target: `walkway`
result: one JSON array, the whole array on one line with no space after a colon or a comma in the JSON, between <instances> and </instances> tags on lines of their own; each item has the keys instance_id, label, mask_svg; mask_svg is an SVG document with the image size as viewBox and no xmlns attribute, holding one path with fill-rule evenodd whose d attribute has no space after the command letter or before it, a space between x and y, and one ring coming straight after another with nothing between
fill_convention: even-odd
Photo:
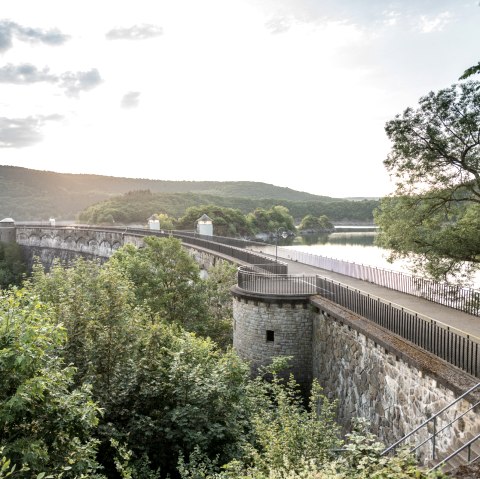
<instances>
[{"instance_id":1,"label":"walkway","mask_svg":"<svg viewBox=\"0 0 480 479\"><path fill-rule=\"evenodd\" d=\"M453 329L459 330L465 334L480 342L480 317L475 316L411 295L400 292L347 276L282 258L280 261L288 264L288 270L289 274L300 275L318 275L333 280L371 295L410 311L428 319L432 319Z\"/></svg>"}]
</instances>

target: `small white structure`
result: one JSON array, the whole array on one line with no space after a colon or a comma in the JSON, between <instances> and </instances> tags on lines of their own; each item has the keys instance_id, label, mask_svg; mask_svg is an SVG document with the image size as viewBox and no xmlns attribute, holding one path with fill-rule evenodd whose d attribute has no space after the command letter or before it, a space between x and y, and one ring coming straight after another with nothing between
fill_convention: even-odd
<instances>
[{"instance_id":1,"label":"small white structure","mask_svg":"<svg viewBox=\"0 0 480 479\"><path fill-rule=\"evenodd\" d=\"M201 235L209 236L213 236L213 224L212 219L205 214L204 214L197 220L196 225L196 232Z\"/></svg>"},{"instance_id":2,"label":"small white structure","mask_svg":"<svg viewBox=\"0 0 480 479\"><path fill-rule=\"evenodd\" d=\"M51 227L55 227L56 223L55 218L49 218L49 222Z\"/></svg>"},{"instance_id":3,"label":"small white structure","mask_svg":"<svg viewBox=\"0 0 480 479\"><path fill-rule=\"evenodd\" d=\"M149 219L148 222L148 226L150 230L160 231L160 221L157 219Z\"/></svg>"}]
</instances>

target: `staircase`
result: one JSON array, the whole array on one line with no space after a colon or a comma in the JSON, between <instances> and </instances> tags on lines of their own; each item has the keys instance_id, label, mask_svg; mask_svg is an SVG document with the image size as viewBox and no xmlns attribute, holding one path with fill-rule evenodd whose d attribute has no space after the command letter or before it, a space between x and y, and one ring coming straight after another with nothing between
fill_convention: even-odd
<instances>
[{"instance_id":1,"label":"staircase","mask_svg":"<svg viewBox=\"0 0 480 479\"><path fill-rule=\"evenodd\" d=\"M399 448L408 448L417 458L421 464L430 470L434 470L441 467L443 471L447 472L463 465L472 463L480 458L480 414L477 421L475 421L475 410L480 404L480 383L477 384L425 421L412 431L383 451L382 456L392 453ZM467 396L471 406L462 412L458 411L459 402ZM467 423L470 427L469 432L459 435L458 431L464 430ZM472 424L474 420L477 424Z\"/></svg>"}]
</instances>

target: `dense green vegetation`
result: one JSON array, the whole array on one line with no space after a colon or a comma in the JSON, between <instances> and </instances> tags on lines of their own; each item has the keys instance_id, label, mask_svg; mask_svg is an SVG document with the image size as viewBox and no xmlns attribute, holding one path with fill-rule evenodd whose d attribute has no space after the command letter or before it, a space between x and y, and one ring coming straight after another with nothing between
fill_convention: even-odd
<instances>
[{"instance_id":1,"label":"dense green vegetation","mask_svg":"<svg viewBox=\"0 0 480 479\"><path fill-rule=\"evenodd\" d=\"M175 218L181 218L177 228L193 230L195 226L195 222L203 213L207 213L212 219L215 214L211 211L220 208L229 208L237 211L244 215L251 213L258 209L269 210L274 207L281 206L287 209L296 222L300 222L303 217L310 214L316 217L326 216L333 222L359 222L371 223L373 219L373 210L379 203L374 200L355 201L341 200L333 201L297 202L282 200L265 199L259 200L250 198L218 197L196 194L155 194L148 191L136 191L90 206L79 215L80 222L93 224L110 223L134 223L145 224L147 219L154 214L162 213ZM224 219L236 224L235 229L236 233L241 235L242 225L237 223L238 215L236 220L230 214ZM195 208L195 215L191 215L187 212L191 208ZM222 229L224 223L221 219L218 226Z\"/></svg>"},{"instance_id":2,"label":"dense green vegetation","mask_svg":"<svg viewBox=\"0 0 480 479\"><path fill-rule=\"evenodd\" d=\"M194 478L373 478L377 477L424 478L428 475L420 472L406 455L388 459L380 456L381 446L363 428L342 441L334 418L335 404L326 400L316 382L312 387L310 405L306 407L293 378L286 384L278 375L287 359L278 359L264 372L271 380L249 379L249 369L228 346L231 323L229 288L234 280L235 269L223 263L212 268L207 279L200 279L198 266L174 238L149 238L141 250L123 247L105 265L79 260L67 270L56 264L48 274L38 265L22 288L0 291L0 478L109 478L142 479L171 477ZM340 456L334 451L340 447L346 449Z\"/></svg>"},{"instance_id":3,"label":"dense green vegetation","mask_svg":"<svg viewBox=\"0 0 480 479\"><path fill-rule=\"evenodd\" d=\"M397 184L396 194L383 200L376 214L376 222L382 228L378 243L393 251L392 258L406 257L412 260L417 271L439 279L450 279L452 275L458 279L464 279L480 268L480 244L478 240L480 223L480 82L469 82L452 86L421 98L417 109L409 108L386 125L386 131L393 144L391 153L385 162L387 169L395 175Z\"/></svg>"},{"instance_id":4,"label":"dense green vegetation","mask_svg":"<svg viewBox=\"0 0 480 479\"><path fill-rule=\"evenodd\" d=\"M17 243L8 243L0 242L0 289L10 286L20 284L26 271L26 266L23 260L21 248Z\"/></svg>"},{"instance_id":5,"label":"dense green vegetation","mask_svg":"<svg viewBox=\"0 0 480 479\"><path fill-rule=\"evenodd\" d=\"M285 200L295 202L299 201L328 202L335 200L332 198L314 195L268 184L255 182L171 181L123 178L94 175L66 174L34 170L10 166L0 166L0 217L12 217L18 221L31 220L46 220L50 217L72 220L85 208L100 201L132 191L141 190L149 190L155 193L162 193L167 196L174 195L171 199L165 200L172 210L172 215L178 217L184 214L187 207L199 204L196 195L200 194L214 197ZM183 205L178 210L173 210L176 203ZM238 207L229 203L220 206ZM151 213L142 218L143 222ZM201 203L210 203L204 199ZM187 198L181 198L185 194Z\"/></svg>"},{"instance_id":6,"label":"dense green vegetation","mask_svg":"<svg viewBox=\"0 0 480 479\"><path fill-rule=\"evenodd\" d=\"M333 230L334 226L326 215L323 215L319 217L316 217L310 214L303 218L298 228L299 231L308 231L316 233L321 232L329 232Z\"/></svg>"}]
</instances>

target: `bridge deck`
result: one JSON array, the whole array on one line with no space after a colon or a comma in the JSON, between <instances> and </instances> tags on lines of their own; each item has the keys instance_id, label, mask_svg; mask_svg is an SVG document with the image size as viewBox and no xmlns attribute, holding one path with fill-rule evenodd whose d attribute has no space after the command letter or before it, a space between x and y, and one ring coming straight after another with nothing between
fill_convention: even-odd
<instances>
[{"instance_id":1,"label":"bridge deck","mask_svg":"<svg viewBox=\"0 0 480 479\"><path fill-rule=\"evenodd\" d=\"M328 278L376 297L416 313L424 317L429 318L461 331L480 340L480 317L474 316L427 300L422 298L400 292L347 276L282 258L281 261L288 264L288 268L289 274L319 275Z\"/></svg>"}]
</instances>

